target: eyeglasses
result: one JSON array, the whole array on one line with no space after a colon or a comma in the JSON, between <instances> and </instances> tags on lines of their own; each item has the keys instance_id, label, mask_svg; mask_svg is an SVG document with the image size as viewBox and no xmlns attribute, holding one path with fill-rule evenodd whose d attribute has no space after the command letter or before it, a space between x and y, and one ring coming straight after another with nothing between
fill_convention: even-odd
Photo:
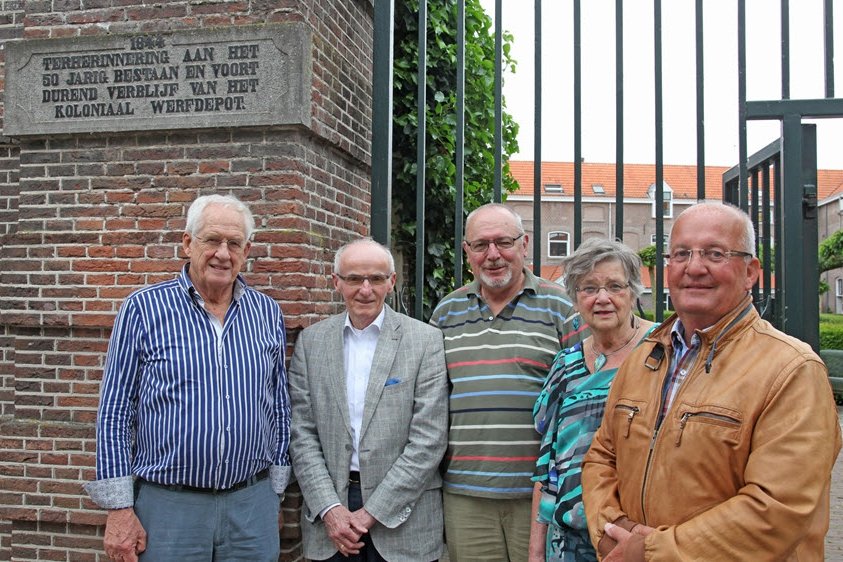
<instances>
[{"instance_id":1,"label":"eyeglasses","mask_svg":"<svg viewBox=\"0 0 843 562\"><path fill-rule=\"evenodd\" d=\"M734 250L723 250L719 248L710 248L706 249L679 249L667 254L663 256L668 263L681 264L688 263L691 259L693 254L697 253L704 262L710 264L720 264L733 257L752 257L753 254L747 252Z\"/></svg>"},{"instance_id":2,"label":"eyeglasses","mask_svg":"<svg viewBox=\"0 0 843 562\"><path fill-rule=\"evenodd\" d=\"M345 276L344 275L336 274L336 276L350 286L362 286L365 281L368 281L371 286L380 286L385 284L390 279L391 275L380 274L368 275L359 275L353 274Z\"/></svg>"},{"instance_id":3,"label":"eyeglasses","mask_svg":"<svg viewBox=\"0 0 843 562\"><path fill-rule=\"evenodd\" d=\"M629 287L629 284L613 283L605 286L595 286L589 285L581 287L577 287L576 291L590 297L598 295L601 290L606 290L608 294L617 295L621 293Z\"/></svg>"},{"instance_id":4,"label":"eyeglasses","mask_svg":"<svg viewBox=\"0 0 843 562\"><path fill-rule=\"evenodd\" d=\"M468 241L465 242L471 251L477 253L484 253L489 250L490 245L494 244L498 250L505 250L510 249L514 246L515 242L524 236L524 232L516 237L503 237L491 240L475 240L470 242Z\"/></svg>"},{"instance_id":5,"label":"eyeglasses","mask_svg":"<svg viewBox=\"0 0 843 562\"><path fill-rule=\"evenodd\" d=\"M216 251L224 244L226 245L229 252L232 253L239 253L243 251L245 247L246 241L241 239L224 239L215 237L203 238L196 237L201 245L207 249Z\"/></svg>"}]
</instances>

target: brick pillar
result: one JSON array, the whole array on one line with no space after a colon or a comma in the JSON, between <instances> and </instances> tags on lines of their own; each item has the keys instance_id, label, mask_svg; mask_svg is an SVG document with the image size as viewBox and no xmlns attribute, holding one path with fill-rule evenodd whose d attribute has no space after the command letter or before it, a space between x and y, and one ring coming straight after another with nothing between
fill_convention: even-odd
<instances>
[{"instance_id":1,"label":"brick pillar","mask_svg":"<svg viewBox=\"0 0 843 562\"><path fill-rule=\"evenodd\" d=\"M172 277L186 261L179 247L187 205L200 193L231 192L250 204L257 220L257 232L245 275L250 284L278 300L285 314L291 346L299 330L340 309L329 282L334 250L353 236L368 234L370 198L372 0L211 1L200 3L177 0L151 6L142 2L55 2L0 0L0 90L4 88L6 42L17 38L38 39L303 22L310 28L312 71L309 126L263 126L0 137L0 499L0 560L107 560L101 549L104 515L82 492L82 482L92 479L95 454L94 428L99 386L111 324L123 299L134 289ZM281 560L301 560L299 517L301 497L294 486L285 502ZM0 119L6 113L0 100Z\"/></svg>"}]
</instances>

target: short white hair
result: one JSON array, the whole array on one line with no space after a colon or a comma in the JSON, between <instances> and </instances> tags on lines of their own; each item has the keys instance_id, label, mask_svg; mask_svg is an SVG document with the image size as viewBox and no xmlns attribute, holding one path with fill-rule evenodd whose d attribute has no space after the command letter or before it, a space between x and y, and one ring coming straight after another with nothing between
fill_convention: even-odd
<instances>
[{"instance_id":1,"label":"short white hair","mask_svg":"<svg viewBox=\"0 0 843 562\"><path fill-rule=\"evenodd\" d=\"M254 217L250 209L234 195L226 195L213 194L201 196L194 200L188 209L185 230L189 234L194 237L196 236L203 225L203 215L206 208L210 205L222 205L233 209L240 213L244 220L245 236L247 240L250 240L255 228L255 222Z\"/></svg>"},{"instance_id":2,"label":"short white hair","mask_svg":"<svg viewBox=\"0 0 843 562\"><path fill-rule=\"evenodd\" d=\"M345 251L352 246L365 244L368 245L373 246L383 251L388 260L389 269L388 274L391 274L395 272L395 267L394 258L389 248L369 237L365 237L349 242L340 247L335 255L333 267L333 272L336 274L340 274L340 265L342 256Z\"/></svg>"}]
</instances>

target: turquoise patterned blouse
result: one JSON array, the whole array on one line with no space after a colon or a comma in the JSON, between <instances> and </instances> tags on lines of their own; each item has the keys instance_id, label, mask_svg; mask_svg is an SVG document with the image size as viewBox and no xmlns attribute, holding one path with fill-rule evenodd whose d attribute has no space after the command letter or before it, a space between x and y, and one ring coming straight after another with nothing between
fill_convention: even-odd
<instances>
[{"instance_id":1,"label":"turquoise patterned blouse","mask_svg":"<svg viewBox=\"0 0 843 562\"><path fill-rule=\"evenodd\" d=\"M591 373L585 365L582 343L560 351L555 358L534 408L535 429L542 435L539 455L533 480L542 484L542 493L537 521L558 526L586 530L586 521L582 498L581 470L583 457L588 450L602 419L610 386L617 372L616 368ZM655 324L646 332L645 337L656 328Z\"/></svg>"}]
</instances>

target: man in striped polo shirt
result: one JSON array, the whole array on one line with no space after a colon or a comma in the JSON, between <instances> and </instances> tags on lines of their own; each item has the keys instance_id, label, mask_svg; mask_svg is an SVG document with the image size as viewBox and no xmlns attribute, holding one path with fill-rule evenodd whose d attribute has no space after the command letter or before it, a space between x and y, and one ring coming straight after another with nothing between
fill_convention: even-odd
<instances>
[{"instance_id":1,"label":"man in striped polo shirt","mask_svg":"<svg viewBox=\"0 0 843 562\"><path fill-rule=\"evenodd\" d=\"M434 311L430 322L443 330L449 379L451 384L449 446L445 457L444 494L446 537L451 562L527 560L531 520L532 476L539 447L539 436L533 427L532 410L552 360L559 350L580 340L582 327L562 287L533 275L524 265L529 241L519 216L503 204L485 204L467 217L463 247L476 280L446 296Z\"/></svg>"},{"instance_id":2,"label":"man in striped polo shirt","mask_svg":"<svg viewBox=\"0 0 843 562\"><path fill-rule=\"evenodd\" d=\"M188 211L182 246L189 260L177 278L135 291L125 300L115 321L103 375L97 429L96 480L85 485L93 501L108 511L104 540L105 551L111 560L134 562L142 552L147 560L277 561L279 554L279 504L290 474L288 454L290 409L285 368L285 329L280 307L269 297L250 288L239 274L249 254L255 218L247 207L233 196L210 195L197 198Z\"/></svg>"}]
</instances>

